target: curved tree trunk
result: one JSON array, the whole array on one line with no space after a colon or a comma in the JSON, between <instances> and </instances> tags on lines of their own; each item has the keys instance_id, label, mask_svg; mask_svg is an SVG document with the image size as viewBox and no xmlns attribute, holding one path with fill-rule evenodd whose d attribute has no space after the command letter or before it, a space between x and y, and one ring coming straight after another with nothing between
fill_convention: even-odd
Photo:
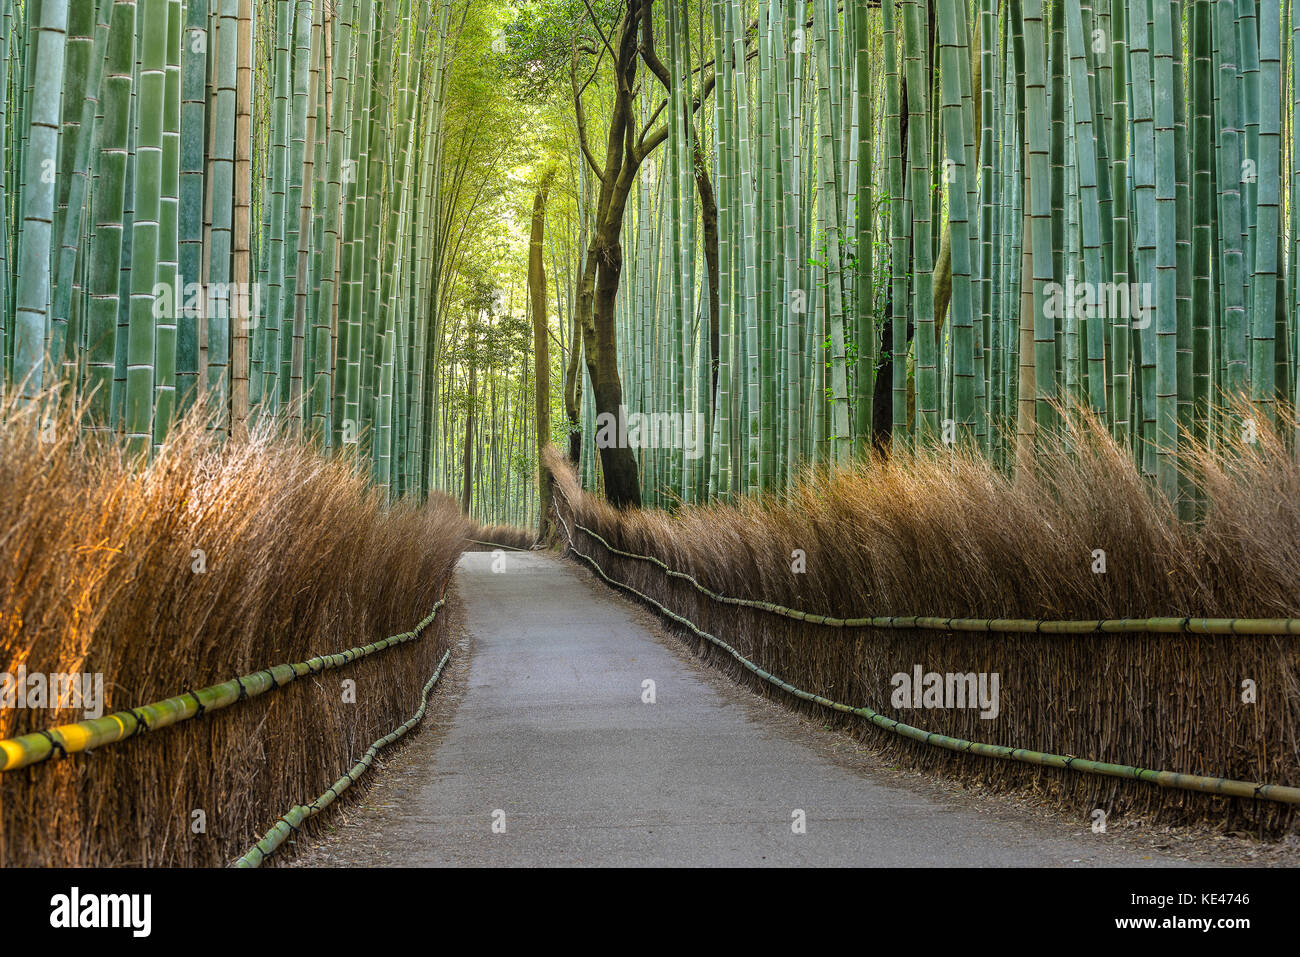
<instances>
[{"instance_id":1,"label":"curved tree trunk","mask_svg":"<svg viewBox=\"0 0 1300 957\"><path fill-rule=\"evenodd\" d=\"M636 184L637 172L644 159L669 137L667 123L642 129L635 108L638 63L643 60L669 91L675 82L655 53L652 20L653 0L625 0L625 11L617 32L605 41L607 50L615 57L615 97L609 117L603 166L598 163L590 145L583 102L584 86L578 82L576 53L570 71L582 155L593 171L599 184L594 230L579 292L577 320L582 331L584 356L592 386L597 422L597 437L607 500L617 507L639 507L641 500L637 462L623 435L624 418L621 381L618 368L615 305L624 261L620 238L628 197ZM711 78L703 83L690 113L693 117L716 82ZM711 285L716 289L715 261L710 267ZM696 182L710 193L712 184ZM711 300L711 318L716 307ZM711 227L706 215L706 230Z\"/></svg>"},{"instance_id":2,"label":"curved tree trunk","mask_svg":"<svg viewBox=\"0 0 1300 957\"><path fill-rule=\"evenodd\" d=\"M596 272L590 322L584 330L584 349L593 389L597 426L597 443L604 478L606 499L617 508L640 507L641 499L637 461L632 451L622 439L623 405L622 386L617 363L615 305L620 282L623 262L622 247L617 238L622 219L621 212L615 220L608 220L598 231L598 244L588 256L595 256Z\"/></svg>"}]
</instances>

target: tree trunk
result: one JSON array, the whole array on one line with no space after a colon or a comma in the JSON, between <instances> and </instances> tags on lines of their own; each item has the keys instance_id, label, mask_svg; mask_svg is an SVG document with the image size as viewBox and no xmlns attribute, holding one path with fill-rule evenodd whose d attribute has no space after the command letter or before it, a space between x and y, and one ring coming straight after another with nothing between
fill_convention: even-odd
<instances>
[{"instance_id":1,"label":"tree trunk","mask_svg":"<svg viewBox=\"0 0 1300 957\"><path fill-rule=\"evenodd\" d=\"M702 152L699 137L694 135L695 177L701 205L701 215L703 227L703 249L709 284L709 302L711 361L711 385L710 404L715 400L718 388L720 335L719 322L720 296L719 281L718 210L713 186L707 171L708 167Z\"/></svg>"},{"instance_id":2,"label":"tree trunk","mask_svg":"<svg viewBox=\"0 0 1300 957\"><path fill-rule=\"evenodd\" d=\"M884 319L882 323L878 353L879 359L875 377L872 412L872 445L877 452L888 453L892 440L893 422L892 395L895 354L893 346L893 321L894 313L892 293L887 295ZM914 325L909 317L907 324L907 339L898 350L897 355L905 365L914 332Z\"/></svg>"},{"instance_id":3,"label":"tree trunk","mask_svg":"<svg viewBox=\"0 0 1300 957\"><path fill-rule=\"evenodd\" d=\"M616 507L641 506L637 460L623 439L622 391L617 362L615 307L623 263L620 235L628 197L636 184L637 171L644 159L669 137L667 124L637 134L638 118L633 106L638 60L643 59L672 95L674 81L654 51L652 16L653 0L625 0L625 12L615 38L606 45L615 58L615 98L608 120L604 167L600 167L591 151L575 57L570 69L579 139L584 159L592 168L600 185L593 233L580 289L577 317L582 330L584 354L592 386L597 422L606 425L604 440L597 436L607 500ZM700 108L716 81L711 78L703 83L691 115ZM717 291L716 258L710 268L711 285ZM711 316L716 316L716 302L711 300ZM713 204L714 230L716 235L716 204Z\"/></svg>"},{"instance_id":4,"label":"tree trunk","mask_svg":"<svg viewBox=\"0 0 1300 957\"><path fill-rule=\"evenodd\" d=\"M603 223L598 232L598 244L589 256L595 255L596 279L590 322L584 332L584 346L592 383L599 440L602 423L614 425L615 441L598 442L607 501L617 508L640 507L641 501L637 463L633 452L622 439L622 388L617 363L615 307L623 263L622 247L618 239L622 216L620 207L617 217Z\"/></svg>"},{"instance_id":5,"label":"tree trunk","mask_svg":"<svg viewBox=\"0 0 1300 957\"><path fill-rule=\"evenodd\" d=\"M581 393L581 383L580 374L582 352L581 330L576 309L571 321L571 353L566 371L564 396L566 417L568 428L568 459L576 470L580 463L582 442L580 397Z\"/></svg>"},{"instance_id":6,"label":"tree trunk","mask_svg":"<svg viewBox=\"0 0 1300 957\"><path fill-rule=\"evenodd\" d=\"M469 369L467 406L463 456L463 486L461 504L463 514L468 517L472 517L472 495L474 460L473 454L474 442L474 418L476 398L477 376L476 364L472 359Z\"/></svg>"},{"instance_id":7,"label":"tree trunk","mask_svg":"<svg viewBox=\"0 0 1300 957\"><path fill-rule=\"evenodd\" d=\"M548 540L552 531L550 516L553 493L553 478L542 461L542 452L550 442L551 422L550 417L551 401L550 364L548 330L548 309L543 246L545 227L545 208L553 173L547 171L535 195L531 227L528 277L534 338L536 447L538 457L539 511L538 543Z\"/></svg>"}]
</instances>

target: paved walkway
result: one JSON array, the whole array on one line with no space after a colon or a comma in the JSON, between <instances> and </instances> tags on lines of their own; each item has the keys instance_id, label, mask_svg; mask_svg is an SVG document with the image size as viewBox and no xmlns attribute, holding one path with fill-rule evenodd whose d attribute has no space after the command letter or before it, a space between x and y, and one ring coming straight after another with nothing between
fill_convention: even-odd
<instances>
[{"instance_id":1,"label":"paved walkway","mask_svg":"<svg viewBox=\"0 0 1300 957\"><path fill-rule=\"evenodd\" d=\"M461 561L457 585L474 648L459 701L444 730L421 733L378 777L367 806L346 812L347 823L304 863L323 865L488 866L628 865L1087 866L1181 863L1069 825L1026 820L1013 809L990 811L897 782L882 772L859 772L791 729L798 719L771 713L774 706L711 674L656 634L646 615L592 580L586 570L549 555L511 552L502 573L492 572L493 555L468 552ZM655 681L656 704L642 703L644 680ZM796 809L806 816L806 833L791 830Z\"/></svg>"}]
</instances>

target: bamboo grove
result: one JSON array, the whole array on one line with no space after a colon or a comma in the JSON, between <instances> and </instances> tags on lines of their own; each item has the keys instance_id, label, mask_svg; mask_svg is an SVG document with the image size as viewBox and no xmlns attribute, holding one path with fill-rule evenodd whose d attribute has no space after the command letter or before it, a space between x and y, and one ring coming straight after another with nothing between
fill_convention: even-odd
<instances>
[{"instance_id":1,"label":"bamboo grove","mask_svg":"<svg viewBox=\"0 0 1300 957\"><path fill-rule=\"evenodd\" d=\"M656 84L653 46L635 88L635 108L645 125L664 115L669 131L661 151L644 158L619 238L624 261L616 324L623 403L618 440L636 448L639 481L650 502L694 501L781 489L804 463L843 464L888 444L971 448L1012 471L1070 425L1071 408L1094 413L1163 492L1192 506L1179 447L1283 421L1296 404L1300 245L1292 218L1299 181L1294 139L1300 114L1294 55L1300 24L1290 0L1091 0L714 0L629 3L620 12L661 38L665 73ZM619 23L608 18L574 60L613 57ZM599 440L601 410L589 391L583 433ZM588 460L583 481L599 484L597 463ZM601 170L590 160L584 174L599 185Z\"/></svg>"},{"instance_id":2,"label":"bamboo grove","mask_svg":"<svg viewBox=\"0 0 1300 957\"><path fill-rule=\"evenodd\" d=\"M143 455L156 451L180 417L197 405L218 439L269 420L325 450L360 450L379 484L397 495L459 486L463 465L459 442L478 433L453 426L452 416L465 416L464 311L455 275L468 257L460 242L475 204L465 199L464 158L447 149L448 114L455 64L478 55L482 28L463 0L0 0L0 335L4 388L33 403L60 394L79 405L87 431L114 434ZM524 521L530 493L501 492L503 464L515 450L505 445L469 464L511 516ZM521 415L532 380L522 380L503 401L503 420Z\"/></svg>"},{"instance_id":3,"label":"bamboo grove","mask_svg":"<svg viewBox=\"0 0 1300 957\"><path fill-rule=\"evenodd\" d=\"M393 496L448 490L480 517L531 524L539 515L538 450L566 439L585 480L619 504L697 501L784 489L805 464L841 465L891 446L976 449L1009 473L1054 447L1076 408L1093 412L1162 491L1194 507L1180 449L1289 420L1300 388L1296 127L1300 112L1294 53L1300 26L1291 1L1222 0L534 0L515 6L457 0L0 0L0 348L4 390L34 404L60 394L84 410L84 427L153 454L183 414L200 411L218 439L269 421L330 453L356 451Z\"/></svg>"}]
</instances>

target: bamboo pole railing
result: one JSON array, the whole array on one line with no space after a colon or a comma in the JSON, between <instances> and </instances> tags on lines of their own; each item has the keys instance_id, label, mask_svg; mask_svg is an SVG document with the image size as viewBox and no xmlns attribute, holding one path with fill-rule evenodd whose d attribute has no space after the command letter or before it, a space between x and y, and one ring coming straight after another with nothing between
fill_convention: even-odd
<instances>
[{"instance_id":1,"label":"bamboo pole railing","mask_svg":"<svg viewBox=\"0 0 1300 957\"><path fill-rule=\"evenodd\" d=\"M719 603L755 609L791 619L834 628L863 628L892 630L944 630L984 633L1049 634L1077 635L1087 634L1178 633L1208 635L1274 636L1300 634L1300 618L1268 619L1244 618L1164 617L1077 620L976 618L928 616L886 616L838 618L790 608L769 602L722 595L709 589L689 574L672 569L657 558L619 550L595 531L575 521L574 527L598 541L611 553L630 559L653 564L670 577L686 581L702 594Z\"/></svg>"},{"instance_id":2,"label":"bamboo pole railing","mask_svg":"<svg viewBox=\"0 0 1300 957\"><path fill-rule=\"evenodd\" d=\"M400 726L373 743L362 758L320 795L308 804L295 806L277 821L275 825L232 865L238 868L256 868L266 861L291 835L299 831L304 822L329 807L368 770L379 752L404 736L422 721L427 708L429 694L438 681L451 654L449 649L444 655L432 676L422 690L421 703L415 714Z\"/></svg>"},{"instance_id":3,"label":"bamboo pole railing","mask_svg":"<svg viewBox=\"0 0 1300 957\"><path fill-rule=\"evenodd\" d=\"M427 616L413 630L335 654L316 656L303 662L278 665L207 687L134 708L128 708L100 718L62 725L0 741L0 772L12 771L45 761L57 753L66 756L100 747L183 722L207 713L227 708L241 701L257 697L282 687L301 677L339 668L391 648L417 639L431 625L446 601L445 592Z\"/></svg>"}]
</instances>

